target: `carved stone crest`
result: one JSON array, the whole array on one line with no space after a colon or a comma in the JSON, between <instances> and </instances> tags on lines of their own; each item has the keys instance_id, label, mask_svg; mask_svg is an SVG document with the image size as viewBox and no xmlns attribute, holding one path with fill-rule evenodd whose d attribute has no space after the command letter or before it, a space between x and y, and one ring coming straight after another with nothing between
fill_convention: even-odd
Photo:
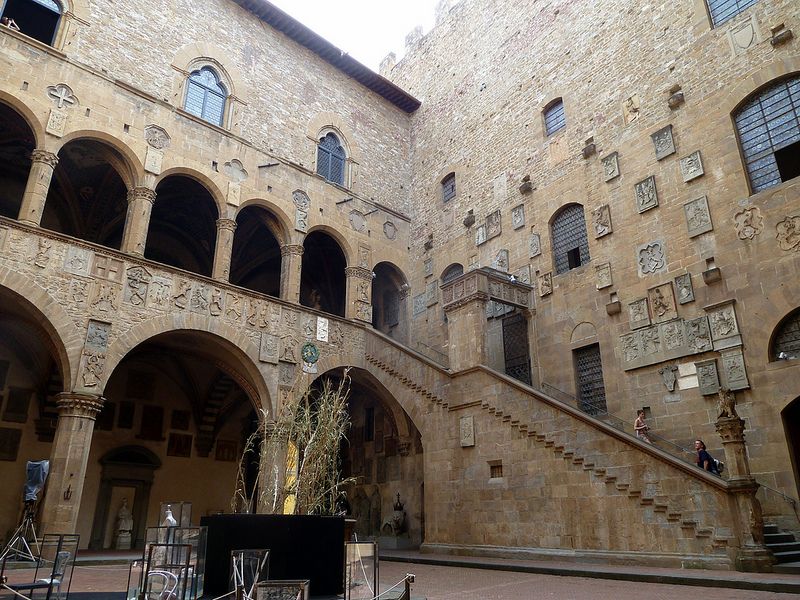
<instances>
[{"instance_id":1,"label":"carved stone crest","mask_svg":"<svg viewBox=\"0 0 800 600\"><path fill-rule=\"evenodd\" d=\"M592 213L592 217L595 233L595 237L599 238L611 233L613 232L610 211L610 207L607 203L595 209Z\"/></svg>"},{"instance_id":2,"label":"carved stone crest","mask_svg":"<svg viewBox=\"0 0 800 600\"><path fill-rule=\"evenodd\" d=\"M319 341L328 342L329 336L328 337L329 329L329 322L327 318L321 317L317 317L316 338Z\"/></svg>"},{"instance_id":3,"label":"carved stone crest","mask_svg":"<svg viewBox=\"0 0 800 600\"><path fill-rule=\"evenodd\" d=\"M720 390L719 378L717 368L716 359L696 362L695 365L697 374L699 389L701 395L710 395L718 393Z\"/></svg>"},{"instance_id":4,"label":"carved stone crest","mask_svg":"<svg viewBox=\"0 0 800 600\"><path fill-rule=\"evenodd\" d=\"M487 240L496 237L502 233L501 214L499 209L486 216L486 232Z\"/></svg>"},{"instance_id":5,"label":"carved stone crest","mask_svg":"<svg viewBox=\"0 0 800 600\"><path fill-rule=\"evenodd\" d=\"M506 249L501 249L497 254L494 259L491 266L499 271L508 272L509 268L509 251Z\"/></svg>"},{"instance_id":6,"label":"carved stone crest","mask_svg":"<svg viewBox=\"0 0 800 600\"><path fill-rule=\"evenodd\" d=\"M622 108L625 125L628 124L638 119L640 111L640 101L637 93L626 99L623 103Z\"/></svg>"},{"instance_id":7,"label":"carved stone crest","mask_svg":"<svg viewBox=\"0 0 800 600\"><path fill-rule=\"evenodd\" d=\"M662 380L666 388L670 392L674 392L675 386L677 379L676 372L678 371L678 367L675 365L670 365L659 369L659 373L662 377Z\"/></svg>"},{"instance_id":8,"label":"carved stone crest","mask_svg":"<svg viewBox=\"0 0 800 600\"><path fill-rule=\"evenodd\" d=\"M118 300L120 288L116 285L108 282L96 281L95 286L94 294L90 304L91 309L98 312L109 314L117 312L119 307Z\"/></svg>"},{"instance_id":9,"label":"carved stone crest","mask_svg":"<svg viewBox=\"0 0 800 600\"><path fill-rule=\"evenodd\" d=\"M643 275L660 272L666 267L666 259L662 241L655 241L648 244L637 247L637 260L639 267L639 272Z\"/></svg>"},{"instance_id":10,"label":"carved stone crest","mask_svg":"<svg viewBox=\"0 0 800 600\"><path fill-rule=\"evenodd\" d=\"M738 238L742 240L752 240L763 231L763 219L759 207L754 206L743 209L734 215L734 220Z\"/></svg>"},{"instance_id":11,"label":"carved stone crest","mask_svg":"<svg viewBox=\"0 0 800 600\"><path fill-rule=\"evenodd\" d=\"M65 131L67 119L67 115L66 111L53 108L50 111L46 127L46 132L59 137L63 136Z\"/></svg>"},{"instance_id":12,"label":"carved stone crest","mask_svg":"<svg viewBox=\"0 0 800 600\"><path fill-rule=\"evenodd\" d=\"M278 336L270 334L266 332L262 332L261 337L261 341L259 351L259 361L274 364L278 364L279 342Z\"/></svg>"},{"instance_id":13,"label":"carved stone crest","mask_svg":"<svg viewBox=\"0 0 800 600\"><path fill-rule=\"evenodd\" d=\"M653 315L653 321L657 323L676 318L677 314L676 308L672 291L671 283L667 283L648 290L649 305Z\"/></svg>"},{"instance_id":14,"label":"carved stone crest","mask_svg":"<svg viewBox=\"0 0 800 600\"><path fill-rule=\"evenodd\" d=\"M628 304L629 308L629 324L631 329L636 329L649 326L651 322L646 298L640 298Z\"/></svg>"},{"instance_id":15,"label":"carved stone crest","mask_svg":"<svg viewBox=\"0 0 800 600\"><path fill-rule=\"evenodd\" d=\"M64 264L64 271L76 275L85 276L89 274L90 261L91 257L91 250L75 246L69 246L66 253Z\"/></svg>"},{"instance_id":16,"label":"carved stone crest","mask_svg":"<svg viewBox=\"0 0 800 600\"><path fill-rule=\"evenodd\" d=\"M383 231L386 238L393 241L396 237L397 229L393 222L389 221L386 221L383 226Z\"/></svg>"},{"instance_id":17,"label":"carved stone crest","mask_svg":"<svg viewBox=\"0 0 800 600\"><path fill-rule=\"evenodd\" d=\"M144 132L144 137L147 144L151 147L157 150L164 150L170 146L171 139L166 130L159 126L152 124L145 127Z\"/></svg>"},{"instance_id":18,"label":"carved stone crest","mask_svg":"<svg viewBox=\"0 0 800 600\"><path fill-rule=\"evenodd\" d=\"M672 130L672 125L667 125L667 126L655 132L651 136L655 149L655 156L658 161L676 152Z\"/></svg>"},{"instance_id":19,"label":"carved stone crest","mask_svg":"<svg viewBox=\"0 0 800 600\"><path fill-rule=\"evenodd\" d=\"M748 381L742 349L740 346L720 351L721 355L723 379L727 388L732 391L737 390L746 389L750 387Z\"/></svg>"},{"instance_id":20,"label":"carved stone crest","mask_svg":"<svg viewBox=\"0 0 800 600\"><path fill-rule=\"evenodd\" d=\"M476 228L475 237L475 243L477 247L483 244L487 241L487 234L486 225L482 224Z\"/></svg>"},{"instance_id":21,"label":"carved stone crest","mask_svg":"<svg viewBox=\"0 0 800 600\"><path fill-rule=\"evenodd\" d=\"M295 190L292 194L293 202L295 206L295 229L302 232L307 232L308 226L308 213L310 205L310 199L304 191L300 190Z\"/></svg>"},{"instance_id":22,"label":"carved stone crest","mask_svg":"<svg viewBox=\"0 0 800 600\"><path fill-rule=\"evenodd\" d=\"M693 352L698 353L708 351L712 349L712 342L707 316L703 316L686 321L685 325L687 337L687 342L689 347Z\"/></svg>"},{"instance_id":23,"label":"carved stone crest","mask_svg":"<svg viewBox=\"0 0 800 600\"><path fill-rule=\"evenodd\" d=\"M618 152L614 152L601 159L603 170L604 181L607 182L612 180L620 175Z\"/></svg>"},{"instance_id":24,"label":"carved stone crest","mask_svg":"<svg viewBox=\"0 0 800 600\"><path fill-rule=\"evenodd\" d=\"M475 446L475 437L473 416L469 416L461 417L459 422L460 444L461 447L470 447Z\"/></svg>"},{"instance_id":25,"label":"carved stone crest","mask_svg":"<svg viewBox=\"0 0 800 600\"><path fill-rule=\"evenodd\" d=\"M50 254L52 247L52 242L46 238L40 237L37 241L36 248L34 252L33 262L35 266L43 269L47 267L51 258Z\"/></svg>"},{"instance_id":26,"label":"carved stone crest","mask_svg":"<svg viewBox=\"0 0 800 600\"><path fill-rule=\"evenodd\" d=\"M674 280L678 304L685 304L694 301L694 298L693 286L690 272L676 277Z\"/></svg>"},{"instance_id":27,"label":"carved stone crest","mask_svg":"<svg viewBox=\"0 0 800 600\"><path fill-rule=\"evenodd\" d=\"M637 210L641 213L658 206L658 199L656 185L654 176L651 176L646 179L635 184L635 194Z\"/></svg>"},{"instance_id":28,"label":"carved stone crest","mask_svg":"<svg viewBox=\"0 0 800 600\"><path fill-rule=\"evenodd\" d=\"M682 176L684 182L688 182L697 178L704 174L704 170L701 157L701 152L698 150L685 157L680 159L680 168Z\"/></svg>"},{"instance_id":29,"label":"carved stone crest","mask_svg":"<svg viewBox=\"0 0 800 600\"><path fill-rule=\"evenodd\" d=\"M712 230L713 228L710 213L706 196L702 196L683 205L687 224L688 234L690 238Z\"/></svg>"},{"instance_id":30,"label":"carved stone crest","mask_svg":"<svg viewBox=\"0 0 800 600\"><path fill-rule=\"evenodd\" d=\"M612 275L610 263L606 262L595 266L596 280L596 289L603 289L612 285Z\"/></svg>"},{"instance_id":31,"label":"carved stone crest","mask_svg":"<svg viewBox=\"0 0 800 600\"><path fill-rule=\"evenodd\" d=\"M168 309L171 298L171 280L163 277L153 277L148 286L147 306L162 309Z\"/></svg>"},{"instance_id":32,"label":"carved stone crest","mask_svg":"<svg viewBox=\"0 0 800 600\"><path fill-rule=\"evenodd\" d=\"M422 293L414 296L413 299L413 316L415 317L425 313L427 308L426 299L426 294Z\"/></svg>"},{"instance_id":33,"label":"carved stone crest","mask_svg":"<svg viewBox=\"0 0 800 600\"><path fill-rule=\"evenodd\" d=\"M800 216L788 216L776 225L778 245L783 251L800 250Z\"/></svg>"},{"instance_id":34,"label":"carved stone crest","mask_svg":"<svg viewBox=\"0 0 800 600\"><path fill-rule=\"evenodd\" d=\"M728 31L729 39L734 56L742 54L759 41L759 32L755 20L752 15L749 18L731 27Z\"/></svg>"},{"instance_id":35,"label":"carved stone crest","mask_svg":"<svg viewBox=\"0 0 800 600\"><path fill-rule=\"evenodd\" d=\"M365 215L361 212L355 209L350 212L349 217L349 221L353 229L360 232L366 228L366 220Z\"/></svg>"},{"instance_id":36,"label":"carved stone crest","mask_svg":"<svg viewBox=\"0 0 800 600\"><path fill-rule=\"evenodd\" d=\"M512 214L512 228L515 230L522 228L525 224L525 216L524 205L520 204L512 209L511 216Z\"/></svg>"},{"instance_id":37,"label":"carved stone crest","mask_svg":"<svg viewBox=\"0 0 800 600\"><path fill-rule=\"evenodd\" d=\"M232 181L236 183L240 183L244 181L248 178L248 173L240 160L235 158L223 164L222 169L223 173Z\"/></svg>"},{"instance_id":38,"label":"carved stone crest","mask_svg":"<svg viewBox=\"0 0 800 600\"><path fill-rule=\"evenodd\" d=\"M48 86L46 89L47 95L54 103L58 109L68 108L79 104L78 100L70 86L63 83L60 83L54 86Z\"/></svg>"},{"instance_id":39,"label":"carved stone crest","mask_svg":"<svg viewBox=\"0 0 800 600\"><path fill-rule=\"evenodd\" d=\"M530 258L538 257L541 253L541 240L539 234L531 231L529 243L529 252Z\"/></svg>"},{"instance_id":40,"label":"carved stone crest","mask_svg":"<svg viewBox=\"0 0 800 600\"><path fill-rule=\"evenodd\" d=\"M540 298L551 294L553 290L552 277L552 272L548 272L543 274L538 277L539 291Z\"/></svg>"},{"instance_id":41,"label":"carved stone crest","mask_svg":"<svg viewBox=\"0 0 800 600\"><path fill-rule=\"evenodd\" d=\"M145 306L148 293L148 287L151 280L151 275L143 266L135 266L128 269L126 273L127 283L124 289L123 300L135 306Z\"/></svg>"}]
</instances>

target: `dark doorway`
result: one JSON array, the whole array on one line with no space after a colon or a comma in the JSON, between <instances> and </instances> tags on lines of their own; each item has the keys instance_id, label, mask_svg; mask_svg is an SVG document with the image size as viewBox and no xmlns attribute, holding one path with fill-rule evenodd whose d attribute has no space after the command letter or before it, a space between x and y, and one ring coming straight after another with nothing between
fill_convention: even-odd
<instances>
[{"instance_id":1,"label":"dark doorway","mask_svg":"<svg viewBox=\"0 0 800 600\"><path fill-rule=\"evenodd\" d=\"M796 486L800 494L800 396L786 406L781 414L794 476Z\"/></svg>"},{"instance_id":2,"label":"dark doorway","mask_svg":"<svg viewBox=\"0 0 800 600\"><path fill-rule=\"evenodd\" d=\"M372 284L373 328L403 343L407 343L408 337L406 317L407 305L406 307L408 285L405 278L398 268L388 262L380 262L374 268L374 276Z\"/></svg>"},{"instance_id":3,"label":"dark doorway","mask_svg":"<svg viewBox=\"0 0 800 600\"><path fill-rule=\"evenodd\" d=\"M35 139L32 131L25 120L13 109L7 105L0 102L0 215L14 219L18 217L31 165L31 153L35 147Z\"/></svg>"},{"instance_id":4,"label":"dark doorway","mask_svg":"<svg viewBox=\"0 0 800 600\"><path fill-rule=\"evenodd\" d=\"M607 414L606 398L599 345L595 344L574 350L574 356L577 379L579 406L582 411L592 415Z\"/></svg>"},{"instance_id":5,"label":"dark doorway","mask_svg":"<svg viewBox=\"0 0 800 600\"><path fill-rule=\"evenodd\" d=\"M502 323L504 356L505 360L505 374L531 386L531 376L530 357L528 340L527 321L522 313L516 312L502 319Z\"/></svg>"},{"instance_id":6,"label":"dark doorway","mask_svg":"<svg viewBox=\"0 0 800 600\"><path fill-rule=\"evenodd\" d=\"M7 0L1 16L11 18L19 26L20 32L45 44L52 45L54 41L62 11L61 5L54 0Z\"/></svg>"},{"instance_id":7,"label":"dark doorway","mask_svg":"<svg viewBox=\"0 0 800 600\"><path fill-rule=\"evenodd\" d=\"M305 239L302 266L300 297L300 303L305 306L340 316L344 316L346 288L345 270L346 266L346 259L338 243L330 236L320 231L311 232Z\"/></svg>"}]
</instances>

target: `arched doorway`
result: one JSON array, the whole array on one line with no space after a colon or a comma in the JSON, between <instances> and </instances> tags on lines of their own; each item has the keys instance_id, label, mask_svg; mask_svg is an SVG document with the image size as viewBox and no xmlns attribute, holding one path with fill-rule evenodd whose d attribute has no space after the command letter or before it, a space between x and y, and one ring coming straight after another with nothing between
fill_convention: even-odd
<instances>
[{"instance_id":1,"label":"arched doorway","mask_svg":"<svg viewBox=\"0 0 800 600\"><path fill-rule=\"evenodd\" d=\"M189 177L180 175L173 175L165 178L156 188L156 198L151 214L145 250L145 257L151 260L206 276L211 276L216 242L216 223L219 215L217 207L211 194L201 183Z\"/></svg>"},{"instance_id":2,"label":"arched doorway","mask_svg":"<svg viewBox=\"0 0 800 600\"><path fill-rule=\"evenodd\" d=\"M130 178L127 165L120 153L105 143L89 139L69 141L58 153L59 160L54 172L42 216L41 227L115 249L120 248L127 209L127 196L128 188L125 180Z\"/></svg>"},{"instance_id":3,"label":"arched doorway","mask_svg":"<svg viewBox=\"0 0 800 600\"><path fill-rule=\"evenodd\" d=\"M14 219L18 216L31 166L31 153L35 147L35 137L32 130L22 116L9 106L0 101L0 215Z\"/></svg>"},{"instance_id":4,"label":"arched doorway","mask_svg":"<svg viewBox=\"0 0 800 600\"><path fill-rule=\"evenodd\" d=\"M796 488L800 495L800 396L788 404L781 413L788 448L792 466Z\"/></svg>"},{"instance_id":5,"label":"arched doorway","mask_svg":"<svg viewBox=\"0 0 800 600\"><path fill-rule=\"evenodd\" d=\"M304 241L304 249L302 263L300 298L300 303L305 306L340 316L344 316L346 289L345 269L347 265L345 256L340 246L333 237L321 231L313 231L307 235Z\"/></svg>"},{"instance_id":6,"label":"arched doorway","mask_svg":"<svg viewBox=\"0 0 800 600\"><path fill-rule=\"evenodd\" d=\"M135 532L157 524L162 503L192 502L192 524L203 515L231 511L240 460L253 421L258 419L256 408L262 405L256 386L241 358L229 342L207 332L190 330L175 330L156 335L132 348L113 369L104 390L105 404L97 419L89 457L77 530L98 549L114 546L114 528L122 500L127 497ZM146 473L141 468L151 468L150 496L145 495ZM126 473L126 469L138 469L138 478ZM138 459L130 460L132 446ZM140 543L143 538L134 536L133 544Z\"/></svg>"},{"instance_id":7,"label":"arched doorway","mask_svg":"<svg viewBox=\"0 0 800 600\"><path fill-rule=\"evenodd\" d=\"M405 277L395 265L387 262L380 262L373 268L374 276L372 284L373 328L407 345L408 339L408 327L407 308L409 286Z\"/></svg>"},{"instance_id":8,"label":"arched doorway","mask_svg":"<svg viewBox=\"0 0 800 600\"><path fill-rule=\"evenodd\" d=\"M280 226L275 216L266 209L259 206L247 206L236 217L237 228L234 237L230 274L230 283L276 297L280 297L281 263L281 251L276 232L280 232Z\"/></svg>"}]
</instances>

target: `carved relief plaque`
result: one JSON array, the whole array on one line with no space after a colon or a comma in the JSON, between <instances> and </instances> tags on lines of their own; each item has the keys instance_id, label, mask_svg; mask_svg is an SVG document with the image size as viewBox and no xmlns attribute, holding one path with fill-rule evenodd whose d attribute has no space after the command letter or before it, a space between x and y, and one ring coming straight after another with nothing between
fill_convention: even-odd
<instances>
[{"instance_id":1,"label":"carved relief plaque","mask_svg":"<svg viewBox=\"0 0 800 600\"><path fill-rule=\"evenodd\" d=\"M535 258L541 254L541 242L540 235L531 231L529 243L529 248L530 258Z\"/></svg>"},{"instance_id":2,"label":"carved relief plaque","mask_svg":"<svg viewBox=\"0 0 800 600\"><path fill-rule=\"evenodd\" d=\"M743 354L741 346L733 348L721 350L722 378L726 387L731 391L746 389L750 387L747 376Z\"/></svg>"},{"instance_id":3,"label":"carved relief plaque","mask_svg":"<svg viewBox=\"0 0 800 600\"><path fill-rule=\"evenodd\" d=\"M92 252L88 249L70 245L67 249L64 262L64 271L75 275L84 276L88 276Z\"/></svg>"},{"instance_id":4,"label":"carved relief plaque","mask_svg":"<svg viewBox=\"0 0 800 600\"><path fill-rule=\"evenodd\" d=\"M688 182L702 176L704 172L700 151L698 150L688 156L680 159L680 168L682 176L684 182Z\"/></svg>"},{"instance_id":5,"label":"carved relief plaque","mask_svg":"<svg viewBox=\"0 0 800 600\"><path fill-rule=\"evenodd\" d=\"M700 393L705 396L710 395L717 394L720 388L716 359L712 359L704 361L695 362Z\"/></svg>"},{"instance_id":6,"label":"carved relief plaque","mask_svg":"<svg viewBox=\"0 0 800 600\"><path fill-rule=\"evenodd\" d=\"M353 229L360 232L366 228L366 219L363 213L357 210L351 210L349 217L349 221Z\"/></svg>"},{"instance_id":7,"label":"carved relief plaque","mask_svg":"<svg viewBox=\"0 0 800 600\"><path fill-rule=\"evenodd\" d=\"M152 278L150 273L143 267L138 265L127 269L126 276L127 279L123 295L123 300L135 306L145 306L148 294L148 288Z\"/></svg>"},{"instance_id":8,"label":"carved relief plaque","mask_svg":"<svg viewBox=\"0 0 800 600\"><path fill-rule=\"evenodd\" d=\"M788 216L776 225L777 238L779 247L785 251L796 251L800 250L800 216Z\"/></svg>"},{"instance_id":9,"label":"carved relief plaque","mask_svg":"<svg viewBox=\"0 0 800 600\"><path fill-rule=\"evenodd\" d=\"M706 196L702 196L685 204L684 209L687 225L688 233L690 238L712 230L713 227Z\"/></svg>"},{"instance_id":10,"label":"carved relief plaque","mask_svg":"<svg viewBox=\"0 0 800 600\"><path fill-rule=\"evenodd\" d=\"M459 428L460 426L460 443L461 447L471 447L475 446L475 437L473 416L460 417Z\"/></svg>"},{"instance_id":11,"label":"carved relief plaque","mask_svg":"<svg viewBox=\"0 0 800 600\"><path fill-rule=\"evenodd\" d=\"M163 152L148 146L145 157L145 170L150 173L157 175L161 173L163 158Z\"/></svg>"},{"instance_id":12,"label":"carved relief plaque","mask_svg":"<svg viewBox=\"0 0 800 600\"><path fill-rule=\"evenodd\" d=\"M752 240L763 231L763 219L759 207L754 206L743 209L734 215L734 220L738 238L741 240Z\"/></svg>"},{"instance_id":13,"label":"carved relief plaque","mask_svg":"<svg viewBox=\"0 0 800 600\"><path fill-rule=\"evenodd\" d=\"M487 234L486 225L481 225L476 228L475 239L475 243L477 247L483 244L487 241Z\"/></svg>"},{"instance_id":14,"label":"carved relief plaque","mask_svg":"<svg viewBox=\"0 0 800 600\"><path fill-rule=\"evenodd\" d=\"M626 99L623 103L622 108L624 120L626 125L638 119L640 111L640 101L637 93Z\"/></svg>"},{"instance_id":15,"label":"carved relief plaque","mask_svg":"<svg viewBox=\"0 0 800 600\"><path fill-rule=\"evenodd\" d=\"M635 184L635 192L636 204L638 212L642 213L658 206L658 199L655 180L655 176L651 176L646 179Z\"/></svg>"},{"instance_id":16,"label":"carved relief plaque","mask_svg":"<svg viewBox=\"0 0 800 600\"><path fill-rule=\"evenodd\" d=\"M692 352L697 353L713 350L713 348L708 320L706 316L702 316L685 322L685 326L687 338L687 344Z\"/></svg>"},{"instance_id":17,"label":"carved relief plaque","mask_svg":"<svg viewBox=\"0 0 800 600\"><path fill-rule=\"evenodd\" d=\"M64 110L52 109L51 108L46 126L46 132L58 137L62 137L64 135L67 118L67 114Z\"/></svg>"},{"instance_id":18,"label":"carved relief plaque","mask_svg":"<svg viewBox=\"0 0 800 600\"><path fill-rule=\"evenodd\" d=\"M592 220L595 233L595 238L600 238L613 232L610 211L610 206L606 204L599 207L592 212Z\"/></svg>"},{"instance_id":19,"label":"carved relief plaque","mask_svg":"<svg viewBox=\"0 0 800 600\"><path fill-rule=\"evenodd\" d=\"M424 277L428 277L433 275L433 258L429 258L424 261Z\"/></svg>"},{"instance_id":20,"label":"carved relief plaque","mask_svg":"<svg viewBox=\"0 0 800 600\"><path fill-rule=\"evenodd\" d=\"M432 306L438 302L438 296L437 292L438 288L438 281L439 280L435 279L427 283L426 288L425 296L426 300L426 306Z\"/></svg>"},{"instance_id":21,"label":"carved relief plaque","mask_svg":"<svg viewBox=\"0 0 800 600\"><path fill-rule=\"evenodd\" d=\"M595 266L596 278L596 287L598 290L610 287L613 283L610 263L606 262Z\"/></svg>"},{"instance_id":22,"label":"carved relief plaque","mask_svg":"<svg viewBox=\"0 0 800 600\"><path fill-rule=\"evenodd\" d=\"M712 339L715 343L715 348L717 348L716 342L737 336L739 335L739 331L735 311L733 304L728 304L714 309L710 310L708 314Z\"/></svg>"},{"instance_id":23,"label":"carved relief plaque","mask_svg":"<svg viewBox=\"0 0 800 600\"><path fill-rule=\"evenodd\" d=\"M677 317L677 312L673 295L671 283L667 283L648 290L648 296L649 304L652 314L653 322L657 323L670 320Z\"/></svg>"},{"instance_id":24,"label":"carved relief plaque","mask_svg":"<svg viewBox=\"0 0 800 600\"><path fill-rule=\"evenodd\" d=\"M117 312L119 308L119 298L121 287L113 283L100 281L95 281L93 293L90 302L90 307L92 311L106 315L111 315Z\"/></svg>"},{"instance_id":25,"label":"carved relief plaque","mask_svg":"<svg viewBox=\"0 0 800 600\"><path fill-rule=\"evenodd\" d=\"M521 267L514 272L514 275L519 282L527 284L531 284L531 270L530 265L525 265Z\"/></svg>"},{"instance_id":26,"label":"carved relief plaque","mask_svg":"<svg viewBox=\"0 0 800 600\"><path fill-rule=\"evenodd\" d=\"M655 149L655 156L658 161L676 152L672 130L672 125L667 125L667 126L655 132L651 136Z\"/></svg>"},{"instance_id":27,"label":"carved relief plaque","mask_svg":"<svg viewBox=\"0 0 800 600\"><path fill-rule=\"evenodd\" d=\"M538 277L539 290L540 298L551 294L553 290L552 276L552 272L548 272L543 274Z\"/></svg>"},{"instance_id":28,"label":"carved relief plaque","mask_svg":"<svg viewBox=\"0 0 800 600\"><path fill-rule=\"evenodd\" d=\"M383 226L383 231L386 238L390 240L395 240L396 236L397 229L393 222L389 221L386 221Z\"/></svg>"},{"instance_id":29,"label":"carved relief plaque","mask_svg":"<svg viewBox=\"0 0 800 600\"><path fill-rule=\"evenodd\" d=\"M506 249L502 249L497 253L491 267L500 271L508 272L509 268L509 251Z\"/></svg>"},{"instance_id":30,"label":"carved relief plaque","mask_svg":"<svg viewBox=\"0 0 800 600\"><path fill-rule=\"evenodd\" d=\"M607 182L612 180L620 175L618 152L614 152L601 159L603 170L604 181Z\"/></svg>"},{"instance_id":31,"label":"carved relief plaque","mask_svg":"<svg viewBox=\"0 0 800 600\"><path fill-rule=\"evenodd\" d=\"M694 301L694 298L693 286L690 272L679 276L674 279L676 296L679 304L685 304Z\"/></svg>"},{"instance_id":32,"label":"carved relief plaque","mask_svg":"<svg viewBox=\"0 0 800 600\"><path fill-rule=\"evenodd\" d=\"M328 342L329 322L328 318L321 317L317 317L317 321L316 338L319 341Z\"/></svg>"},{"instance_id":33,"label":"carved relief plaque","mask_svg":"<svg viewBox=\"0 0 800 600\"><path fill-rule=\"evenodd\" d=\"M149 146L158 150L164 150L170 146L171 139L166 130L159 126L152 124L144 127L144 137L146 142Z\"/></svg>"},{"instance_id":34,"label":"carved relief plaque","mask_svg":"<svg viewBox=\"0 0 800 600\"><path fill-rule=\"evenodd\" d=\"M629 310L629 322L631 330L641 328L651 325L650 317L648 309L647 298L640 298L628 304Z\"/></svg>"},{"instance_id":35,"label":"carved relief plaque","mask_svg":"<svg viewBox=\"0 0 800 600\"><path fill-rule=\"evenodd\" d=\"M279 340L278 336L270 334L266 332L262 332L261 337L261 341L259 351L259 361L274 364L278 364L279 344Z\"/></svg>"},{"instance_id":36,"label":"carved relief plaque","mask_svg":"<svg viewBox=\"0 0 800 600\"><path fill-rule=\"evenodd\" d=\"M418 294L413 297L413 316L416 317L426 312L427 307L426 300L426 294L424 293L422 294Z\"/></svg>"},{"instance_id":37,"label":"carved relief plaque","mask_svg":"<svg viewBox=\"0 0 800 600\"><path fill-rule=\"evenodd\" d=\"M729 40L733 54L736 55L742 54L759 41L759 31L754 17L752 14L749 18L734 25L728 31Z\"/></svg>"},{"instance_id":38,"label":"carved relief plaque","mask_svg":"<svg viewBox=\"0 0 800 600\"><path fill-rule=\"evenodd\" d=\"M486 218L486 240L491 239L502 234L501 213L499 209L489 214Z\"/></svg>"},{"instance_id":39,"label":"carved relief plaque","mask_svg":"<svg viewBox=\"0 0 800 600\"><path fill-rule=\"evenodd\" d=\"M166 310L170 308L171 294L171 280L165 277L156 276L152 277L148 286L147 300L146 304L148 307Z\"/></svg>"},{"instance_id":40,"label":"carved relief plaque","mask_svg":"<svg viewBox=\"0 0 800 600\"><path fill-rule=\"evenodd\" d=\"M292 195L293 202L295 206L295 230L305 233L308 229L308 214L310 206L310 199L304 191L300 190L295 190Z\"/></svg>"},{"instance_id":41,"label":"carved relief plaque","mask_svg":"<svg viewBox=\"0 0 800 600\"><path fill-rule=\"evenodd\" d=\"M122 283L123 277L123 262L117 259L105 256L95 254L91 270L91 276L104 279L118 283Z\"/></svg>"},{"instance_id":42,"label":"carved relief plaque","mask_svg":"<svg viewBox=\"0 0 800 600\"><path fill-rule=\"evenodd\" d=\"M639 269L639 274L644 275L661 272L666 268L666 260L663 243L662 241L654 241L637 247L637 262Z\"/></svg>"},{"instance_id":43,"label":"carved relief plaque","mask_svg":"<svg viewBox=\"0 0 800 600\"><path fill-rule=\"evenodd\" d=\"M524 205L520 204L512 209L512 228L515 230L522 228L525 224L525 216Z\"/></svg>"}]
</instances>

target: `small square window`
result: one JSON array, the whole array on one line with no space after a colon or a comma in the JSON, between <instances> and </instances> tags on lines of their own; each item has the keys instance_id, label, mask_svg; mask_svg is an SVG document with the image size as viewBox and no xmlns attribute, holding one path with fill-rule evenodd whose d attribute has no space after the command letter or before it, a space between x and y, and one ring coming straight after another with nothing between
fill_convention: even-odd
<instances>
[{"instance_id":1,"label":"small square window","mask_svg":"<svg viewBox=\"0 0 800 600\"><path fill-rule=\"evenodd\" d=\"M580 248L574 248L567 251L568 265L570 270L580 266L581 265Z\"/></svg>"},{"instance_id":2,"label":"small square window","mask_svg":"<svg viewBox=\"0 0 800 600\"><path fill-rule=\"evenodd\" d=\"M787 181L796 177L800 176L800 141L799 141L775 151L774 155L778 170L780 175L781 181Z\"/></svg>"},{"instance_id":3,"label":"small square window","mask_svg":"<svg viewBox=\"0 0 800 600\"><path fill-rule=\"evenodd\" d=\"M455 197L456 193L456 180L455 173L451 173L443 179L441 183L442 189L442 198L444 202L447 202Z\"/></svg>"},{"instance_id":4,"label":"small square window","mask_svg":"<svg viewBox=\"0 0 800 600\"><path fill-rule=\"evenodd\" d=\"M503 477L503 469L502 462L498 461L489 463L490 469L490 478L494 479Z\"/></svg>"}]
</instances>

